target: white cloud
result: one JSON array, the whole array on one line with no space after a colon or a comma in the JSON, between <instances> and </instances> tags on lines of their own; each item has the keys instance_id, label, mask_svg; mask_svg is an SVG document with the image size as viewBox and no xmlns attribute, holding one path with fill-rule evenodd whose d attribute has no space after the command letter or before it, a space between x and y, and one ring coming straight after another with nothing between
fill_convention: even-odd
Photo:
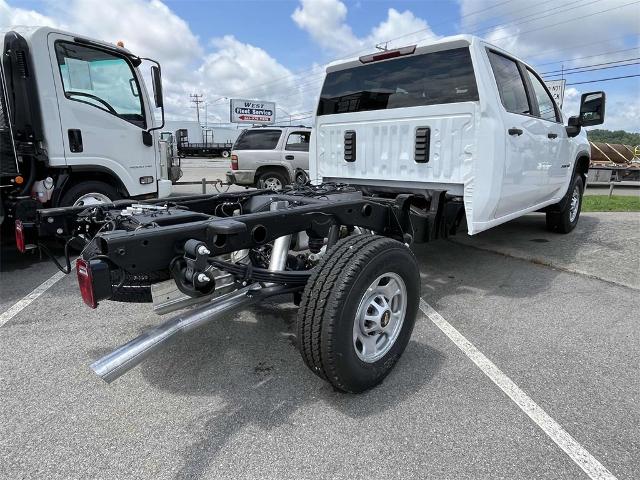
<instances>
[{"instance_id":1,"label":"white cloud","mask_svg":"<svg viewBox=\"0 0 640 480\"><path fill-rule=\"evenodd\" d=\"M33 10L29 10L21 8L10 7L5 0L0 0L0 30L10 26L55 26L56 24L54 20Z\"/></svg>"},{"instance_id":2,"label":"white cloud","mask_svg":"<svg viewBox=\"0 0 640 480\"><path fill-rule=\"evenodd\" d=\"M417 17L409 10L401 12L393 8L388 9L387 18L372 29L366 37L356 37L346 20L348 11L345 4L339 0L301 0L300 5L292 14L292 18L298 27L308 32L312 39L331 54L348 55L375 49L375 45L389 41L388 48L395 48L437 38L425 20Z\"/></svg>"},{"instance_id":3,"label":"white cloud","mask_svg":"<svg viewBox=\"0 0 640 480\"><path fill-rule=\"evenodd\" d=\"M232 36L214 39L205 47L186 22L175 14L168 6L158 0L73 0L66 4L52 2L47 5L46 14L11 6L4 0L0 0L0 28L18 25L39 26L44 24L113 43L122 40L127 48L137 55L157 59L162 65L165 102L168 118L185 118L194 119L195 115L189 100L189 93L203 93L209 104L209 121L228 122L228 103L215 100L221 97L238 95L249 98L274 99L288 111L294 113L310 108L307 101L298 92L291 72L262 49L239 41Z\"/></svg>"},{"instance_id":4,"label":"white cloud","mask_svg":"<svg viewBox=\"0 0 640 480\"><path fill-rule=\"evenodd\" d=\"M637 5L627 5L629 0L610 0L606 2L590 1L577 5L575 1L568 3L554 3L543 7L538 3L527 0L516 0L505 3L494 9L495 0L460 0L462 23L460 27L461 32L478 34L493 43L525 59L530 59L533 63L542 62L544 58L574 58L622 49L629 46L624 37L636 38L636 45L640 45L636 36L640 33L640 11Z\"/></svg>"}]
</instances>

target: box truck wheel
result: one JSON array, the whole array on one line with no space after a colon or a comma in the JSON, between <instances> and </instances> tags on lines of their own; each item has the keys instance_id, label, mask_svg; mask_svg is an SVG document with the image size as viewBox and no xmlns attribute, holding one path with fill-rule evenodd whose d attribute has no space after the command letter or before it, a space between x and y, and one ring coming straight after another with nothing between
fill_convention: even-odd
<instances>
[{"instance_id":1,"label":"box truck wheel","mask_svg":"<svg viewBox=\"0 0 640 480\"><path fill-rule=\"evenodd\" d=\"M114 187L106 183L99 181L84 181L73 186L64 194L60 202L61 206L88 206L93 204L108 203L122 198Z\"/></svg>"},{"instance_id":2,"label":"box truck wheel","mask_svg":"<svg viewBox=\"0 0 640 480\"><path fill-rule=\"evenodd\" d=\"M568 198L565 203L564 208L560 211L550 211L546 213L546 221L547 229L561 233L569 233L574 229L578 222L580 214L584 189L584 185L581 175L576 175L571 184L568 193Z\"/></svg>"},{"instance_id":3,"label":"box truck wheel","mask_svg":"<svg viewBox=\"0 0 640 480\"><path fill-rule=\"evenodd\" d=\"M227 150L223 150L221 154L223 158L228 158L230 156L230 152Z\"/></svg>"},{"instance_id":4,"label":"box truck wheel","mask_svg":"<svg viewBox=\"0 0 640 480\"><path fill-rule=\"evenodd\" d=\"M330 383L338 390L354 393L362 392L380 383L391 370L404 351L412 333L419 302L420 279L417 261L409 248L398 241L375 235L357 235L339 241L323 258L308 281L302 296L297 323L298 347L307 366L316 374Z\"/></svg>"}]
</instances>

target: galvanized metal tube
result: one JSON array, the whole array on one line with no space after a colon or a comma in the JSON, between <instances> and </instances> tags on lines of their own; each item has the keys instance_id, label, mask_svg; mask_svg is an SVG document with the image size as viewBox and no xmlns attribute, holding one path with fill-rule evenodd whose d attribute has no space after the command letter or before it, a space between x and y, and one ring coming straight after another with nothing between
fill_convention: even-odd
<instances>
[{"instance_id":1,"label":"galvanized metal tube","mask_svg":"<svg viewBox=\"0 0 640 480\"><path fill-rule=\"evenodd\" d=\"M90 368L104 380L110 383L136 366L150 355L163 348L179 333L183 333L194 329L222 316L234 313L262 300L265 296L261 294L261 286L253 284L234 292L220 297L205 305L182 314L153 329L146 332L93 363Z\"/></svg>"},{"instance_id":2,"label":"galvanized metal tube","mask_svg":"<svg viewBox=\"0 0 640 480\"><path fill-rule=\"evenodd\" d=\"M273 271L281 271L285 269L291 240L291 235L285 235L274 240L273 247L271 253L268 270ZM285 209L289 206L289 201L275 201L270 206L270 210L274 211L277 210Z\"/></svg>"}]
</instances>

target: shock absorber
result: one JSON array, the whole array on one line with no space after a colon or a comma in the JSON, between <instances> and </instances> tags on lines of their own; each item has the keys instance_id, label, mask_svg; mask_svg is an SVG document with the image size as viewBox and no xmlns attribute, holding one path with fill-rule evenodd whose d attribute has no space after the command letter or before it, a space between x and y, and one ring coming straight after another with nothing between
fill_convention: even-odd
<instances>
[{"instance_id":1,"label":"shock absorber","mask_svg":"<svg viewBox=\"0 0 640 480\"><path fill-rule=\"evenodd\" d=\"M311 253L315 254L319 253L324 245L324 238L312 237L310 235L308 245L309 243L309 249Z\"/></svg>"}]
</instances>

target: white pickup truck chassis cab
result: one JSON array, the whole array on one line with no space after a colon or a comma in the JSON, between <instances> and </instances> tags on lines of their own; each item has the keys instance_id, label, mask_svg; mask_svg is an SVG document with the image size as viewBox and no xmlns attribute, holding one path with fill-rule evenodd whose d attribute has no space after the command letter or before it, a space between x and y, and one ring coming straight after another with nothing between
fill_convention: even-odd
<instances>
[{"instance_id":1,"label":"white pickup truck chassis cab","mask_svg":"<svg viewBox=\"0 0 640 480\"><path fill-rule=\"evenodd\" d=\"M575 125L567 126L565 117L555 103L541 78L530 65L477 37L462 35L443 39L424 46L394 50L331 65L328 69L321 95L310 148L310 177L319 182L342 182L390 192L423 192L440 189L463 198L469 234L474 234L527 213L555 205L565 197L577 173L582 178L581 194L586 182L590 151L585 132ZM602 123L603 110L598 118L584 118L582 125Z\"/></svg>"},{"instance_id":2,"label":"white pickup truck chassis cab","mask_svg":"<svg viewBox=\"0 0 640 480\"><path fill-rule=\"evenodd\" d=\"M578 221L590 152L580 127L602 123L604 116L604 93L583 94L579 116L568 119L568 126L538 75L527 65L474 37L460 36L424 46L381 52L329 67L321 94L311 144L311 180L275 191L271 189L176 198L169 205L160 200L136 204L128 200L94 207L41 210L31 228L19 228L22 238L57 236L69 242L89 241L75 267L83 300L93 309L103 300L153 302L156 313L162 314L198 304L195 309L180 314L96 361L91 369L110 383L180 334L272 297L290 294L299 307L296 342L306 366L340 391L358 393L376 385L389 373L409 342L420 300L420 269L409 245L455 234L465 219L472 234L536 209L546 211L548 228L568 234Z\"/></svg>"}]
</instances>

